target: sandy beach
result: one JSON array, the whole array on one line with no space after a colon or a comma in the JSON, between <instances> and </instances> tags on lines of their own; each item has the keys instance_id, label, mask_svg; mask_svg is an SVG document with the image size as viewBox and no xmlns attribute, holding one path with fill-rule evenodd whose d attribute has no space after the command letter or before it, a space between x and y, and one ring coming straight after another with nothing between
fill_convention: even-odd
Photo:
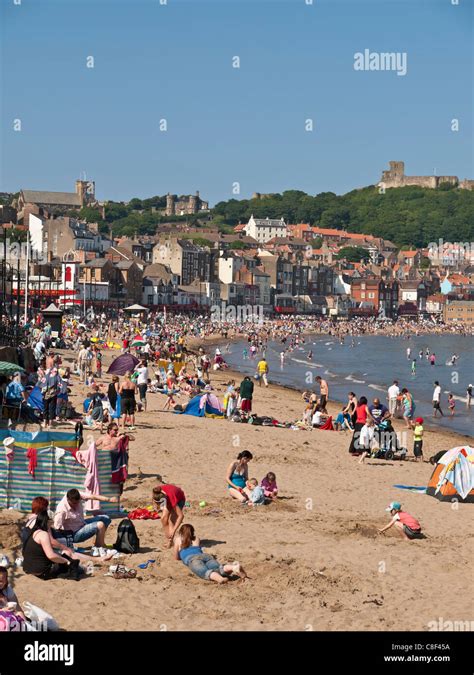
<instances>
[{"instance_id":1,"label":"sandy beach","mask_svg":"<svg viewBox=\"0 0 474 675\"><path fill-rule=\"evenodd\" d=\"M134 521L141 543L141 553L123 558L128 566L157 559L134 580L119 580L103 576L107 568L96 567L94 576L77 582L62 580L42 581L15 569L11 580L21 603L28 600L50 612L64 630L158 630L289 630L293 631L324 630L429 630L431 621L470 621L474 615L472 594L467 593L471 580L473 520L471 504L449 504L425 495L393 488L394 484L426 486L433 468L429 463L370 460L361 466L348 452L350 432L302 431L237 424L228 421L179 415L162 411L165 396L148 393L148 412L137 414L137 430L130 451L130 476L126 484L122 504L128 509L149 506L157 472L183 488L191 505L186 511L185 521L194 525L206 551L223 561L241 560L250 577L245 583L233 582L222 587L198 579L180 562L175 561L163 538L160 521ZM248 473L260 480L269 470L276 473L281 497L277 503L252 509L238 504L227 496L225 475L228 464L244 448L255 454ZM255 387L254 411L285 421L300 418L304 407L299 393L271 384L268 389ZM384 509L394 499L420 520L427 539L404 542L394 527L382 536L376 532L390 521ZM473 441L457 434L436 432L425 430L424 454L426 459L435 452ZM12 557L18 534L19 512L0 512L0 547ZM212 375L212 383L222 401L225 381L242 377L229 371ZM72 400L78 410L85 389L74 379ZM107 534L107 544L113 544L119 519L115 519ZM63 364L73 363L73 352L63 352ZM104 360L106 370L111 353Z\"/></svg>"}]
</instances>

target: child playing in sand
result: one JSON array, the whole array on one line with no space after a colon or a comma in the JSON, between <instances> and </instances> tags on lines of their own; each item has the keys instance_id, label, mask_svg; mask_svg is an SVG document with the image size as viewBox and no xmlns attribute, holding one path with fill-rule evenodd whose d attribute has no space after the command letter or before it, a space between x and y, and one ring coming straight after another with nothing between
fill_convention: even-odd
<instances>
[{"instance_id":1,"label":"child playing in sand","mask_svg":"<svg viewBox=\"0 0 474 675\"><path fill-rule=\"evenodd\" d=\"M422 449L423 443L423 434L424 430L423 425L424 420L420 417L415 419L414 436L414 446L413 450L416 462L419 458L423 462L423 453Z\"/></svg>"},{"instance_id":2,"label":"child playing in sand","mask_svg":"<svg viewBox=\"0 0 474 675\"><path fill-rule=\"evenodd\" d=\"M451 392L448 396L448 407L452 416L454 416L455 405L455 401L454 397L452 393Z\"/></svg>"},{"instance_id":3,"label":"child playing in sand","mask_svg":"<svg viewBox=\"0 0 474 675\"><path fill-rule=\"evenodd\" d=\"M269 499L276 499L278 494L278 487L276 483L276 477L273 472L269 472L262 480L260 485L264 492L264 496Z\"/></svg>"},{"instance_id":4,"label":"child playing in sand","mask_svg":"<svg viewBox=\"0 0 474 675\"><path fill-rule=\"evenodd\" d=\"M398 502L391 502L386 511L391 513L392 518L389 524L383 528L378 530L379 533L383 533L394 525L399 529L404 539L409 540L421 538L421 525L413 516L401 510L401 504Z\"/></svg>"},{"instance_id":5,"label":"child playing in sand","mask_svg":"<svg viewBox=\"0 0 474 675\"><path fill-rule=\"evenodd\" d=\"M263 487L258 486L258 482L256 478L252 478L247 481L244 491L248 498L247 504L250 506L257 506L265 503L265 495Z\"/></svg>"}]
</instances>

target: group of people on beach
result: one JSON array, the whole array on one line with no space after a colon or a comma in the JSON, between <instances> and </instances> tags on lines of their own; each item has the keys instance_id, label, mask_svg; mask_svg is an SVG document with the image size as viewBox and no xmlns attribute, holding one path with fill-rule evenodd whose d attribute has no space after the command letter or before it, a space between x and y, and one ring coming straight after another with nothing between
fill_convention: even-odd
<instances>
[{"instance_id":1,"label":"group of people on beach","mask_svg":"<svg viewBox=\"0 0 474 675\"><path fill-rule=\"evenodd\" d=\"M76 355L74 366L63 366L61 357L53 346L50 326L39 318L23 326L37 362L34 373L18 374L2 383L6 400L22 409L34 387L39 386L44 404L42 415L34 418L48 431L61 422L74 423L82 419L89 428L102 432L96 443L98 450L115 451L122 438L139 429L135 413L147 410L147 394L158 393L165 395L165 409L178 408L177 398L190 399L197 394L211 391L211 372L227 368L220 346L211 358L204 348L190 349L189 340L244 338L248 341L242 357L256 363L255 377L244 376L238 387L234 379L229 380L224 393L223 412L228 419L238 416L242 422L251 415L255 384L268 387L269 368L265 353L271 340L282 344L282 362L288 352L304 346L306 332L329 334L342 341L363 334L379 334L405 338L418 332L442 333L453 332L451 327L428 322L419 324L415 330L409 322L352 321L335 324L327 319L288 318L254 324L216 324L202 316L170 316L165 322L159 313L149 313L146 323L120 313L115 317L97 316L85 325L67 316L64 322L62 346L74 350ZM36 497L22 532L23 571L46 581L61 576L77 580L95 564L105 565L120 557L120 551L106 546L106 535L112 519L106 514L85 517L85 503L92 500L119 504L119 497L107 497L70 488L51 514L45 497ZM387 389L387 406L376 396L369 405L367 397L349 393L348 400L334 420L335 429L351 431L352 435L349 452L363 462L381 443L382 433L397 445L392 421L401 414L407 430L413 431L413 455L418 461L423 459L423 419L415 416L415 402L407 386L401 389L397 380ZM223 584L234 576L244 579L248 576L239 561L221 562L205 551L193 525L186 522L187 499L183 489L158 477L152 492L152 508L159 513L167 549L197 577ZM279 490L275 473L269 470L260 480L248 474L253 454L245 449L226 468L225 479L229 497L237 503L253 508L278 500ZM321 429L328 419L329 384L319 375L315 380L320 391L307 390L303 394L305 406L302 423L308 428ZM138 357L137 365L122 376L114 375L106 386L102 381L103 352L110 341L115 341L122 354L132 353ZM392 502L387 510L392 518L381 534L394 525L407 540L421 537L421 524L402 509L400 503ZM21 621L26 618L8 582L7 569L0 566L0 612L9 608ZM89 390L86 407L77 414L69 396L75 384L85 384ZM433 416L442 415L440 382L436 381L433 396ZM89 555L78 550L78 545L93 540ZM138 347L133 347L133 339L139 332L143 337ZM454 414L455 404L450 394L448 409ZM435 364L435 354L429 354L430 363ZM468 385L469 406L473 388ZM121 574L134 575L126 568Z\"/></svg>"}]
</instances>

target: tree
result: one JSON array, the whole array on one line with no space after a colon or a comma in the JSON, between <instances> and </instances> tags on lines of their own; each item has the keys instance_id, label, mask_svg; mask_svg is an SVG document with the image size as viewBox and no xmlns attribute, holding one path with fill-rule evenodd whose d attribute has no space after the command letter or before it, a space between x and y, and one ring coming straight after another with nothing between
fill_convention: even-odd
<instances>
[{"instance_id":1,"label":"tree","mask_svg":"<svg viewBox=\"0 0 474 675\"><path fill-rule=\"evenodd\" d=\"M240 240L236 240L232 242L231 243L229 248L233 250L242 250L246 248L247 246L247 244L246 244Z\"/></svg>"},{"instance_id":2,"label":"tree","mask_svg":"<svg viewBox=\"0 0 474 675\"><path fill-rule=\"evenodd\" d=\"M81 220L84 220L89 223L100 223L103 221L101 212L97 208L85 206L79 211L78 215Z\"/></svg>"}]
</instances>

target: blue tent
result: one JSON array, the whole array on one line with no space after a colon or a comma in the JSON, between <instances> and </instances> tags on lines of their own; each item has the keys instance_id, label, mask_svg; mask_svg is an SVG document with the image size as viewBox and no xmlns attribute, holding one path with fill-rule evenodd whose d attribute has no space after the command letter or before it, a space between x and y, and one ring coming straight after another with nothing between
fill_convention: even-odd
<instances>
[{"instance_id":1,"label":"blue tent","mask_svg":"<svg viewBox=\"0 0 474 675\"><path fill-rule=\"evenodd\" d=\"M216 408L210 405L209 402L206 402L205 406L200 407L200 402L203 395L199 394L189 401L184 411L175 411L179 414L183 414L202 417L213 417L222 418L224 417L223 413Z\"/></svg>"}]
</instances>

